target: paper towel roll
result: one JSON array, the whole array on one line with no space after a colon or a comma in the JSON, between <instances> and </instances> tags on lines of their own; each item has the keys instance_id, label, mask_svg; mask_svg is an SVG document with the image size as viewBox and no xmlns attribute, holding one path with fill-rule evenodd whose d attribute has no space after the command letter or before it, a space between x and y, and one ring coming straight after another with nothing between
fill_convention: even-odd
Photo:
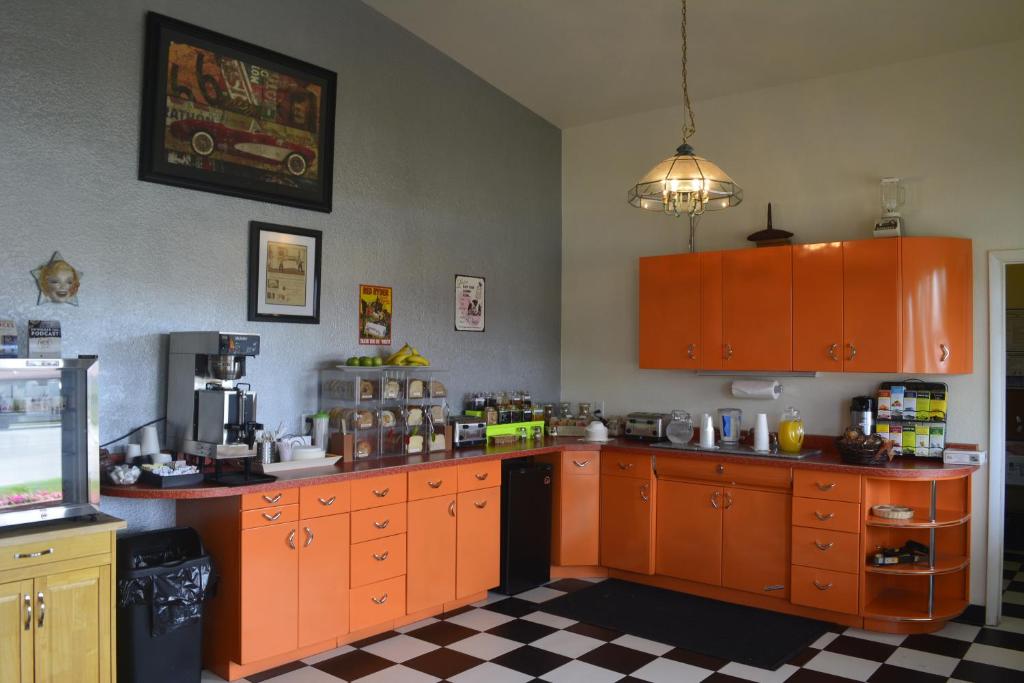
<instances>
[{"instance_id":1,"label":"paper towel roll","mask_svg":"<svg viewBox=\"0 0 1024 683\"><path fill-rule=\"evenodd\" d=\"M782 392L782 386L778 381L772 380L746 380L732 382L731 388L732 396L740 398L773 400L780 397Z\"/></svg>"}]
</instances>

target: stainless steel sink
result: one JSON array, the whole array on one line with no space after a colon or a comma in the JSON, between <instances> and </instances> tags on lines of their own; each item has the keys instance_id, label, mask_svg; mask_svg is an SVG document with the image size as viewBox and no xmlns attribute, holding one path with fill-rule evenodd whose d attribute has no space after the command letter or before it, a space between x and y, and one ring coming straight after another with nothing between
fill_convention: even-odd
<instances>
[{"instance_id":1,"label":"stainless steel sink","mask_svg":"<svg viewBox=\"0 0 1024 683\"><path fill-rule=\"evenodd\" d=\"M773 459L798 460L822 454L821 449L805 449L797 453L789 453L780 451L774 452L764 452L756 451L752 447L743 445L731 446L719 446L712 449L703 448L698 444L677 444L670 442L659 442L650 445L655 448L703 453L708 455L721 454L752 456Z\"/></svg>"}]
</instances>

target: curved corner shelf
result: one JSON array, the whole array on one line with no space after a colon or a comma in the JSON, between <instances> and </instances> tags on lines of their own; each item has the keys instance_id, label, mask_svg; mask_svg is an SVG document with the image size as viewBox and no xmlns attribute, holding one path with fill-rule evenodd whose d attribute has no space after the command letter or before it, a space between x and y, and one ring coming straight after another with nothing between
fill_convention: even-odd
<instances>
[{"instance_id":1,"label":"curved corner shelf","mask_svg":"<svg viewBox=\"0 0 1024 683\"><path fill-rule=\"evenodd\" d=\"M936 528L951 527L966 524L970 519L970 513L966 512L947 510L937 510L934 522L930 517L930 513L927 508L919 507L914 507L914 517L910 519L889 519L873 516L868 509L865 521L866 526L871 527L900 528Z\"/></svg>"},{"instance_id":2,"label":"curved corner shelf","mask_svg":"<svg viewBox=\"0 0 1024 683\"><path fill-rule=\"evenodd\" d=\"M921 593L892 589L883 592L871 602L865 606L863 615L864 619L899 622L916 622L947 621L960 615L968 607L968 600L948 597L936 597L931 616L926 609L927 597Z\"/></svg>"},{"instance_id":3,"label":"curved corner shelf","mask_svg":"<svg viewBox=\"0 0 1024 683\"><path fill-rule=\"evenodd\" d=\"M962 556L939 556L936 560L935 566L931 567L924 565L899 565L877 566L869 564L865 565L865 572L872 574L878 574L912 576L922 576L948 574L963 570L969 566L970 561L968 557Z\"/></svg>"}]
</instances>

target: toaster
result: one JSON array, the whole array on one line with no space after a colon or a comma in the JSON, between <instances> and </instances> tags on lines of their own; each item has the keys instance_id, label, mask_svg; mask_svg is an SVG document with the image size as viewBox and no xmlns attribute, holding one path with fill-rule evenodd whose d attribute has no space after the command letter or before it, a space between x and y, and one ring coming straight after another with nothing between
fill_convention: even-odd
<instances>
[{"instance_id":1,"label":"toaster","mask_svg":"<svg viewBox=\"0 0 1024 683\"><path fill-rule=\"evenodd\" d=\"M650 441L659 441L665 439L665 428L668 422L668 416L657 413L634 412L627 415L623 432L625 437L635 439Z\"/></svg>"},{"instance_id":2,"label":"toaster","mask_svg":"<svg viewBox=\"0 0 1024 683\"><path fill-rule=\"evenodd\" d=\"M450 419L452 427L453 435L452 439L454 448L473 446L482 446L486 444L486 423L481 417L464 416L455 416Z\"/></svg>"}]
</instances>

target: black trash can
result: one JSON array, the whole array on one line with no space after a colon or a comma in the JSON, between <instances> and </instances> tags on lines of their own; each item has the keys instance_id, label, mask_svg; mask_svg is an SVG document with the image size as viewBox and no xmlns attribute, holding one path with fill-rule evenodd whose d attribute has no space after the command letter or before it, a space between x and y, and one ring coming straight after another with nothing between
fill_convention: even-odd
<instances>
[{"instance_id":1,"label":"black trash can","mask_svg":"<svg viewBox=\"0 0 1024 683\"><path fill-rule=\"evenodd\" d=\"M184 527L145 532L118 538L117 549L118 605L117 614L117 673L119 683L200 683L201 671L203 601L211 589L212 564L197 532L193 528Z\"/></svg>"}]
</instances>

